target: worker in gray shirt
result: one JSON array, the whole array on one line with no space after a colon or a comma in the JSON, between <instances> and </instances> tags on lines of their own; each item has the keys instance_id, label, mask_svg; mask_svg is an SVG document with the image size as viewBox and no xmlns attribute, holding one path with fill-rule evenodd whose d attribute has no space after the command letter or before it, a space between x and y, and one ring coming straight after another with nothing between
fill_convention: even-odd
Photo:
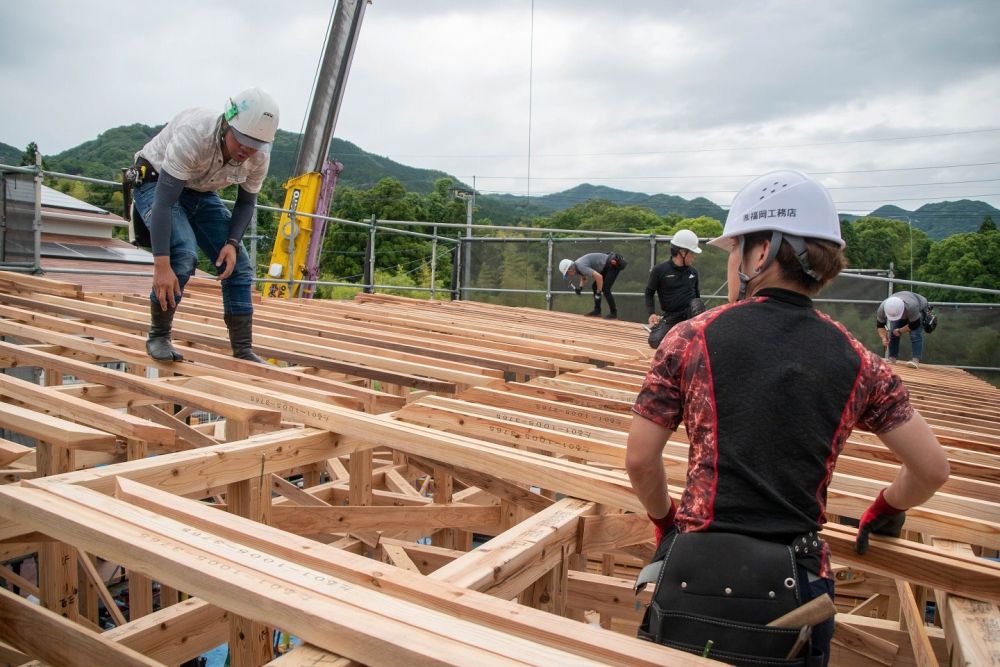
<instances>
[{"instance_id":1,"label":"worker in gray shirt","mask_svg":"<svg viewBox=\"0 0 1000 667\"><path fill-rule=\"evenodd\" d=\"M882 341L883 346L887 348L887 356L890 363L895 363L899 353L900 340L903 333L909 333L911 348L911 360L906 364L912 368L918 368L923 351L923 335L925 331L929 333L936 328L937 320L927 299L919 294L909 291L900 291L883 301L879 306L876 313L876 329Z\"/></svg>"},{"instance_id":2,"label":"worker in gray shirt","mask_svg":"<svg viewBox=\"0 0 1000 667\"><path fill-rule=\"evenodd\" d=\"M154 256L153 285L150 295L151 320L146 347L149 355L157 361L180 361L183 357L172 345L172 324L185 285L196 270L199 249L212 261L221 284L223 313L234 357L244 360L265 363L252 349L254 267L241 241L251 219L269 164L269 153L278 127L278 104L267 92L252 87L228 99L222 112L198 108L182 111L136 153L134 166L126 171L128 181L134 188L134 204L140 223L136 228L137 237L145 231ZM230 184L238 185L234 209L229 213L217 192Z\"/></svg>"},{"instance_id":3,"label":"worker in gray shirt","mask_svg":"<svg viewBox=\"0 0 1000 667\"><path fill-rule=\"evenodd\" d=\"M602 304L602 295L607 300L610 311L604 319L617 319L618 315L615 300L611 290L619 274L627 265L626 260L615 251L607 253L589 253L575 260L564 259L559 262L560 273L570 282L577 294L581 293L584 285L591 280L594 303L593 311L586 313L585 316L596 317L601 316Z\"/></svg>"}]
</instances>

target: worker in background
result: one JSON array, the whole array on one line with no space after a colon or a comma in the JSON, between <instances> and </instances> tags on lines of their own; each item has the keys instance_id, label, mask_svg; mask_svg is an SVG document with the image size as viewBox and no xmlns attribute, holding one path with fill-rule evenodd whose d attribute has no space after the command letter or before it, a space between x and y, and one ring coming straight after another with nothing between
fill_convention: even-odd
<instances>
[{"instance_id":1,"label":"worker in background","mask_svg":"<svg viewBox=\"0 0 1000 667\"><path fill-rule=\"evenodd\" d=\"M909 333L911 348L911 360L906 364L912 368L918 368L923 352L923 334L932 332L937 327L937 318L932 312L932 308L925 297L910 291L900 291L883 301L878 308L876 314L876 329L881 339L883 347L887 349L887 356L890 363L896 363L899 353L900 340L903 333Z\"/></svg>"},{"instance_id":2,"label":"worker in background","mask_svg":"<svg viewBox=\"0 0 1000 667\"><path fill-rule=\"evenodd\" d=\"M581 294L584 285L591 280L595 308L584 316L599 317L602 311L602 295L607 301L610 311L603 319L617 319L618 315L615 300L611 290L619 274L627 265L626 259L615 251L607 253L589 253L574 261L562 259L559 264L559 269L564 278L568 280L577 294Z\"/></svg>"},{"instance_id":3,"label":"worker in background","mask_svg":"<svg viewBox=\"0 0 1000 667\"><path fill-rule=\"evenodd\" d=\"M702 252L696 235L691 230L681 229L674 234L670 246L670 259L654 266L650 272L649 278L644 294L650 332L648 340L649 346L655 349L673 326L705 311L705 305L700 297L698 273L693 266L695 255ZM654 295L658 296L660 306L663 314L659 316L655 315Z\"/></svg>"},{"instance_id":4,"label":"worker in background","mask_svg":"<svg viewBox=\"0 0 1000 667\"><path fill-rule=\"evenodd\" d=\"M264 363L252 350L253 307L250 295L255 272L241 240L254 212L258 194L268 170L270 149L278 126L279 110L273 97L259 88L249 88L226 100L223 113L197 107L180 112L136 154L133 172L137 174L135 209L148 229L154 260L154 275L151 295L151 325L146 346L149 356L159 361L177 361L183 359L171 343L172 321L184 287L196 269L199 248L212 260L221 285L224 315L234 357ZM235 205L231 215L216 192L232 183L238 185Z\"/></svg>"},{"instance_id":5,"label":"worker in background","mask_svg":"<svg viewBox=\"0 0 1000 667\"><path fill-rule=\"evenodd\" d=\"M658 547L654 561L663 563L653 598L638 635L644 638L725 661L785 656L798 650L797 630L762 629L770 621L820 595L834 593L829 548L818 533L825 522L827 490L838 455L855 425L877 435L902 462L899 472L861 517L855 550L864 554L871 533L899 535L907 509L925 502L948 479L948 459L923 417L911 406L906 388L883 360L850 335L844 327L813 307L812 298L846 266L836 208L821 184L796 171L776 171L751 181L734 199L721 237L710 242L729 253L727 272L730 303L673 327L657 350L633 410L625 463L632 485L653 524ZM683 421L690 444L686 483L678 505L668 493L662 457L665 442ZM822 664L828 660L833 618L813 626L810 646L801 649L798 664Z\"/></svg>"}]
</instances>

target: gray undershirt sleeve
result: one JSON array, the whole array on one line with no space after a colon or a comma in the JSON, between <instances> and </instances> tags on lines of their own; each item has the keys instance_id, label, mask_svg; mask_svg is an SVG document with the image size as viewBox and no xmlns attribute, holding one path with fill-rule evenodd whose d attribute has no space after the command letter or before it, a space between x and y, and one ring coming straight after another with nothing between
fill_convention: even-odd
<instances>
[{"instance_id":1,"label":"gray undershirt sleeve","mask_svg":"<svg viewBox=\"0 0 1000 667\"><path fill-rule=\"evenodd\" d=\"M171 215L171 208L178 200L185 185L185 181L175 178L161 169L157 181L149 223L151 245L154 256L166 256L170 254L170 241L172 224Z\"/></svg>"},{"instance_id":2,"label":"gray undershirt sleeve","mask_svg":"<svg viewBox=\"0 0 1000 667\"><path fill-rule=\"evenodd\" d=\"M248 192L239 187L231 217L229 233L229 238L237 241L241 240L251 220L257 200L257 194Z\"/></svg>"}]
</instances>

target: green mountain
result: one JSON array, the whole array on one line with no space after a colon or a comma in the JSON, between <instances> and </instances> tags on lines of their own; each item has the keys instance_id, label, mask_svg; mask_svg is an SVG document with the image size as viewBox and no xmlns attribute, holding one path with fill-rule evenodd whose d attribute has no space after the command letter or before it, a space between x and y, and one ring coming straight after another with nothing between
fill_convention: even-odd
<instances>
[{"instance_id":1,"label":"green mountain","mask_svg":"<svg viewBox=\"0 0 1000 667\"><path fill-rule=\"evenodd\" d=\"M1000 220L1000 210L982 201L962 199L964 200L939 202L926 204L914 211L909 211L893 205L882 206L871 213L869 216L891 218L908 221L913 227L924 231L932 240L937 241L957 233L977 232L986 215L991 216L995 221Z\"/></svg>"},{"instance_id":2,"label":"green mountain","mask_svg":"<svg viewBox=\"0 0 1000 667\"><path fill-rule=\"evenodd\" d=\"M705 216L724 221L726 210L701 196L691 200L668 194L651 195L590 184L582 184L564 191L536 197L510 195L481 195L477 197L476 218L502 225L526 223L591 199L603 199L619 205L647 207L659 215L675 213L687 218ZM50 170L117 181L121 168L131 163L134 153L163 127L135 124L109 129L94 139L45 159ZM435 180L450 177L456 185L468 187L442 171L411 167L365 151L351 142L334 138L329 156L345 165L338 184L367 191L385 177L395 178L409 191L424 194L433 191ZM1000 210L982 201L961 200L927 204L912 212L891 204L880 207L869 215L907 220L936 241L956 233L977 231L986 214L1000 222ZM272 151L270 174L282 182L291 176L301 136L296 133L278 130ZM23 150L0 142L0 164L19 164ZM860 216L842 214L841 219L852 220Z\"/></svg>"},{"instance_id":3,"label":"green mountain","mask_svg":"<svg viewBox=\"0 0 1000 667\"><path fill-rule=\"evenodd\" d=\"M593 199L606 200L618 205L647 207L662 216L671 213L675 213L687 218L703 216L711 217L721 221L725 220L726 210L711 201L701 197L689 200L674 195L660 194L652 195L621 190L602 185L582 184L568 190L536 197L528 197L513 195L488 195L477 198L477 203L483 216L496 220L487 211L492 202L502 202L521 219L549 215L553 213ZM496 224L509 224L504 221Z\"/></svg>"},{"instance_id":4,"label":"green mountain","mask_svg":"<svg viewBox=\"0 0 1000 667\"><path fill-rule=\"evenodd\" d=\"M4 164L16 166L19 165L23 151L4 143L0 142L0 164Z\"/></svg>"},{"instance_id":5,"label":"green mountain","mask_svg":"<svg viewBox=\"0 0 1000 667\"><path fill-rule=\"evenodd\" d=\"M51 170L117 181L121 168L131 164L134 154L164 127L134 124L110 129L100 134L97 138L52 156L45 156ZM339 183L358 189L371 189L381 178L392 177L401 182L408 190L424 194L432 192L435 179L449 177L444 172L406 166L383 157L368 153L350 142L334 138L329 156L344 164L344 170L339 179ZM292 175L301 135L279 130L272 149L270 174L283 182ZM0 143L3 148L1 163L19 163L22 151Z\"/></svg>"}]
</instances>

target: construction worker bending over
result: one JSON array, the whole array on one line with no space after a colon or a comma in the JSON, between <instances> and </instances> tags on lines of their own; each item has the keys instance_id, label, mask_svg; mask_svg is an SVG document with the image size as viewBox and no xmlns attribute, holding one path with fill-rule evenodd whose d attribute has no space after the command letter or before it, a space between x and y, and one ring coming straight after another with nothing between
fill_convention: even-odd
<instances>
[{"instance_id":1,"label":"construction worker bending over","mask_svg":"<svg viewBox=\"0 0 1000 667\"><path fill-rule=\"evenodd\" d=\"M653 267L644 293L649 325L651 328L648 340L650 347L657 348L670 329L679 322L689 319L705 310L705 305L700 296L698 273L693 266L695 255L702 252L696 235L691 230L681 229L675 233L671 241L670 249L671 255L670 259ZM655 313L653 296L657 294L663 315L658 317Z\"/></svg>"},{"instance_id":2,"label":"construction worker bending over","mask_svg":"<svg viewBox=\"0 0 1000 667\"><path fill-rule=\"evenodd\" d=\"M603 319L617 319L618 315L615 300L611 290L620 272L626 267L627 263L623 256L613 251L609 253L589 253L574 261L562 259L559 264L559 269L564 278L568 280L577 294L581 294L583 286L591 279L594 302L594 310L585 314L585 316L596 317L601 316L602 306L602 295L607 301L610 312Z\"/></svg>"},{"instance_id":3,"label":"construction worker bending over","mask_svg":"<svg viewBox=\"0 0 1000 667\"><path fill-rule=\"evenodd\" d=\"M755 179L734 198L722 236L710 243L730 252L727 271L730 303L674 326L658 349L636 402L627 444L626 467L634 489L655 528L657 555L638 580L640 585L657 574L655 593L638 635L643 638L736 664L824 664L828 659L834 619L814 623L805 647L798 639L799 629L764 628L769 622L834 589L829 548L818 534L824 523L827 490L840 449L856 425L877 435L902 462L899 473L861 517L856 547L863 555L871 533L899 535L906 509L928 500L950 474L946 455L923 418L909 403L907 390L885 362L848 333L845 328L814 308L811 298L846 266L837 213L828 192L818 183L797 171L777 171ZM683 421L690 444L686 483L678 506L668 494L662 457L665 442Z\"/></svg>"},{"instance_id":4,"label":"construction worker bending over","mask_svg":"<svg viewBox=\"0 0 1000 667\"><path fill-rule=\"evenodd\" d=\"M937 325L937 317L931 313L932 308L925 297L910 291L900 291L883 301L878 308L876 314L876 328L884 348L887 348L887 355L889 363L895 363L899 355L900 340L903 333L909 333L911 348L911 360L906 364L912 368L918 368L923 352L923 335L925 331L931 333Z\"/></svg>"},{"instance_id":5,"label":"construction worker bending over","mask_svg":"<svg viewBox=\"0 0 1000 667\"><path fill-rule=\"evenodd\" d=\"M251 298L254 270L241 240L253 214L257 198L269 166L269 153L278 125L278 107L274 99L260 88L250 88L228 99L222 114L208 109L188 109L178 114L136 154L133 168L135 209L148 231L154 259L154 275L151 295L151 325L146 347L149 355L159 361L177 361L183 358L172 345L171 333L173 318L183 290L196 268L199 247L212 260L221 283L224 315L234 357L264 363L252 350L253 308ZM238 184L236 202L231 215L216 192L231 184Z\"/></svg>"}]
</instances>

